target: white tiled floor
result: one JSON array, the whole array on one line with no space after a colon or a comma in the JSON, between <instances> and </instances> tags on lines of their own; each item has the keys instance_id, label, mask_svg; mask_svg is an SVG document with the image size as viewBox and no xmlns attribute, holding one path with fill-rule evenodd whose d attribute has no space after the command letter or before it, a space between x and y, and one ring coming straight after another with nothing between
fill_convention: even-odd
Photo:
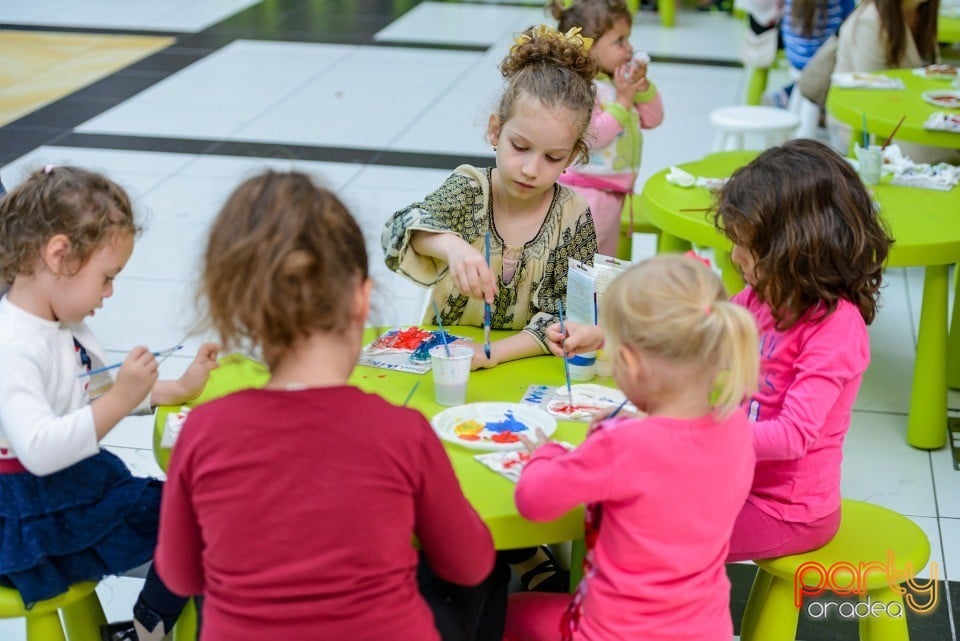
<instances>
[{"instance_id":1,"label":"white tiled floor","mask_svg":"<svg viewBox=\"0 0 960 641\"><path fill-rule=\"evenodd\" d=\"M253 41L237 41L77 128L85 133L248 141L468 155L490 153L482 133L502 81L496 69L514 30L543 19L539 8L482 4L423 3L377 34L377 41L492 45L487 52ZM181 342L193 320L192 299L196 260L208 226L226 194L242 179L265 167L303 170L319 176L346 201L364 228L377 289L373 325L419 322L425 292L384 269L378 233L387 215L433 190L451 170L389 166L53 147L41 147L0 170L8 186L19 181L27 170L49 163L81 165L104 171L130 190L146 229L107 306L90 324L117 357L137 343L160 349ZM909 448L904 441L923 272L893 268L887 272L883 309L871 329L874 359L864 381L845 449L843 492L847 497L874 502L910 516L929 534L935 560L950 578L960 580L960 480L947 449L929 453ZM701 157L713 140L706 116L713 107L741 101L744 71L728 67L654 62L649 72L664 96L667 118L660 128L646 133L643 168L638 183L664 166ZM87 25L194 31L254 1L88 2L81 5L63 0L4 0L0 5L0 22ZM743 24L725 15L682 12L675 30L660 28L654 14L640 14L632 37L636 47L661 57L736 60ZM152 418L135 416L122 422L103 442L140 472L159 473L151 453ZM140 584L138 579L122 578L103 582L99 589L110 619L126 618ZM201 338L189 337L186 350L163 363L163 375L174 377L185 367ZM0 640L22 640L22 623L0 621Z\"/></svg>"}]
</instances>

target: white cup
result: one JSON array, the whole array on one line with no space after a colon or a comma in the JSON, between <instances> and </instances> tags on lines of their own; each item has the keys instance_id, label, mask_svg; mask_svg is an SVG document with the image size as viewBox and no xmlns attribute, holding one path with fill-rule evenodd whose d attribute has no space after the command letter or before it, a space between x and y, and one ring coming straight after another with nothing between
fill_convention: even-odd
<instances>
[{"instance_id":1,"label":"white cup","mask_svg":"<svg viewBox=\"0 0 960 641\"><path fill-rule=\"evenodd\" d=\"M434 346L429 350L432 366L434 385L435 399L438 404L446 406L454 406L464 404L466 396L466 390L471 369L471 365L474 352L471 348L460 345L449 345L449 357L445 345Z\"/></svg>"},{"instance_id":2,"label":"white cup","mask_svg":"<svg viewBox=\"0 0 960 641\"><path fill-rule=\"evenodd\" d=\"M568 365L571 379L578 381L588 381L594 378L596 374L596 352L587 352L568 356Z\"/></svg>"},{"instance_id":3,"label":"white cup","mask_svg":"<svg viewBox=\"0 0 960 641\"><path fill-rule=\"evenodd\" d=\"M865 185L877 185L880 180L882 164L882 147L875 145L871 145L865 148L855 145L855 152L859 165L858 172Z\"/></svg>"}]
</instances>

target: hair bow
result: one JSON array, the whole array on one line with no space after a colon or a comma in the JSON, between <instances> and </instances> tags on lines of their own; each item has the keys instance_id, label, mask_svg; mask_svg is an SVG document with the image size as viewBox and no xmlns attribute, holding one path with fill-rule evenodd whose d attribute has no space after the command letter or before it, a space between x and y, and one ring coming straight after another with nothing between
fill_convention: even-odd
<instances>
[{"instance_id":1,"label":"hair bow","mask_svg":"<svg viewBox=\"0 0 960 641\"><path fill-rule=\"evenodd\" d=\"M540 24L521 34L514 39L515 46L519 46L531 42L536 38L540 38L563 41L570 43L582 49L584 53L589 51L594 41L592 38L586 37L581 34L582 29L579 27L572 28L565 33L560 32L546 24Z\"/></svg>"}]
</instances>

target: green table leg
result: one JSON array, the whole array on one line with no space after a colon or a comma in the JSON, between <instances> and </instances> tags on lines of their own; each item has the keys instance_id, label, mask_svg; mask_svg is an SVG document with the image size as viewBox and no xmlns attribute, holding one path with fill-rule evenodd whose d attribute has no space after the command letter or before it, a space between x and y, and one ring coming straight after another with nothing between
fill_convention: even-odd
<instances>
[{"instance_id":1,"label":"green table leg","mask_svg":"<svg viewBox=\"0 0 960 641\"><path fill-rule=\"evenodd\" d=\"M922 449L938 449L946 444L946 426L947 392L946 382L948 291L948 265L927 266L925 272L922 304L907 431L907 441L911 446Z\"/></svg>"},{"instance_id":2,"label":"green table leg","mask_svg":"<svg viewBox=\"0 0 960 641\"><path fill-rule=\"evenodd\" d=\"M769 68L753 68L748 70L748 79L747 83L745 104L750 105L757 106L761 104L763 94L766 89L768 80Z\"/></svg>"},{"instance_id":3,"label":"green table leg","mask_svg":"<svg viewBox=\"0 0 960 641\"><path fill-rule=\"evenodd\" d=\"M657 250L659 254L666 253L682 253L691 249L692 247L689 241L683 239L663 231L661 231Z\"/></svg>"},{"instance_id":4,"label":"green table leg","mask_svg":"<svg viewBox=\"0 0 960 641\"><path fill-rule=\"evenodd\" d=\"M673 27L675 23L676 0L658 0L657 5L661 23L664 27Z\"/></svg>"},{"instance_id":5,"label":"green table leg","mask_svg":"<svg viewBox=\"0 0 960 641\"><path fill-rule=\"evenodd\" d=\"M583 565L585 554L585 543L583 539L572 540L571 548L570 571L570 592L573 593L576 589L583 577Z\"/></svg>"},{"instance_id":6,"label":"green table leg","mask_svg":"<svg viewBox=\"0 0 960 641\"><path fill-rule=\"evenodd\" d=\"M714 254L717 266L721 270L722 280L727 291L731 296L738 293L744 288L745 284L739 271L730 259L730 253L719 249L715 249Z\"/></svg>"},{"instance_id":7,"label":"green table leg","mask_svg":"<svg viewBox=\"0 0 960 641\"><path fill-rule=\"evenodd\" d=\"M954 302L949 330L947 354L947 377L948 387L952 389L960 389L960 305L956 302L960 300L960 265L954 265Z\"/></svg>"}]
</instances>

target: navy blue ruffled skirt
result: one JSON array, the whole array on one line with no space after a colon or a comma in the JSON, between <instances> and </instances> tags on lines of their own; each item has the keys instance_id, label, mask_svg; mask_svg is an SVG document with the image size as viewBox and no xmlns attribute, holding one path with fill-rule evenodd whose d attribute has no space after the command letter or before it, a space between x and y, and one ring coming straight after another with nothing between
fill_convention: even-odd
<instances>
[{"instance_id":1,"label":"navy blue ruffled skirt","mask_svg":"<svg viewBox=\"0 0 960 641\"><path fill-rule=\"evenodd\" d=\"M18 589L27 606L62 593L73 583L121 573L141 565L152 558L157 539L159 511L162 483L156 479L134 477L119 458L104 450L98 454L52 475L40 477L27 472L0 475L0 581Z\"/></svg>"}]
</instances>

